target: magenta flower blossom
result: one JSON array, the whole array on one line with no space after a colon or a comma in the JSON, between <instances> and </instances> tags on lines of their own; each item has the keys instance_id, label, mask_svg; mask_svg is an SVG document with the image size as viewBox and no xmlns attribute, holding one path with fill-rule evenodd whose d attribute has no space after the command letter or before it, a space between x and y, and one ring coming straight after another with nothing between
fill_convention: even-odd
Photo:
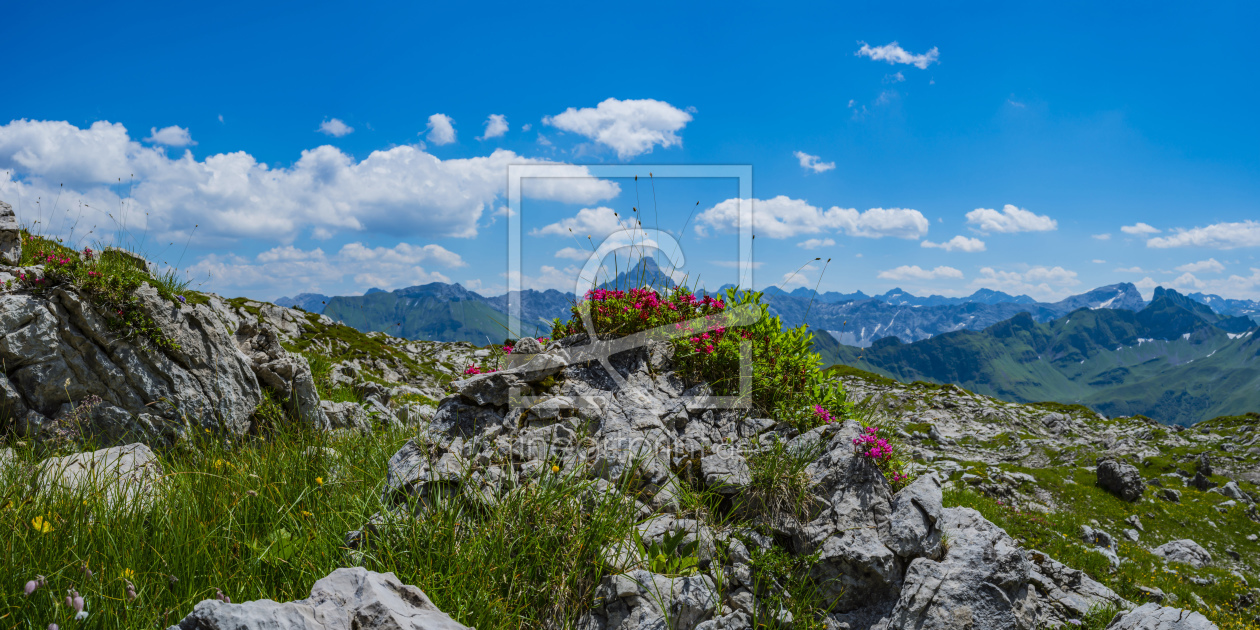
<instances>
[{"instance_id":1,"label":"magenta flower blossom","mask_svg":"<svg viewBox=\"0 0 1260 630\"><path fill-rule=\"evenodd\" d=\"M888 461L892 456L892 448L886 439L878 438L879 427L865 427L863 435L852 440L857 452L867 457L878 464Z\"/></svg>"},{"instance_id":2,"label":"magenta flower blossom","mask_svg":"<svg viewBox=\"0 0 1260 630\"><path fill-rule=\"evenodd\" d=\"M830 412L825 408L820 405L815 405L814 410L815 415L819 420L825 424L830 424L834 419Z\"/></svg>"}]
</instances>

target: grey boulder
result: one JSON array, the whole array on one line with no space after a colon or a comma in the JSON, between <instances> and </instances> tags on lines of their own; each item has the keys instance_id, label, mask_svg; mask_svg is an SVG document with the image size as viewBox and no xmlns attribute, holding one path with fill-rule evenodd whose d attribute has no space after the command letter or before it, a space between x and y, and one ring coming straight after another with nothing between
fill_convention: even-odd
<instances>
[{"instance_id":1,"label":"grey boulder","mask_svg":"<svg viewBox=\"0 0 1260 630\"><path fill-rule=\"evenodd\" d=\"M1083 541L1094 546L1097 551L1107 557L1112 567L1118 567L1120 563L1120 559L1118 555L1118 545L1116 539L1109 533L1101 529L1095 529L1088 526L1082 526L1081 531L1081 537Z\"/></svg>"},{"instance_id":2,"label":"grey boulder","mask_svg":"<svg viewBox=\"0 0 1260 630\"><path fill-rule=\"evenodd\" d=\"M902 558L925 557L938 560L942 552L940 521L942 514L942 485L934 474L924 474L893 496L889 541L886 545Z\"/></svg>"},{"instance_id":3,"label":"grey boulder","mask_svg":"<svg viewBox=\"0 0 1260 630\"><path fill-rule=\"evenodd\" d=\"M719 603L718 592L712 579L706 574L671 578L644 570L636 571L604 577L597 590L595 599L603 604L592 610L578 626L589 628L602 628L606 630L691 630L712 617Z\"/></svg>"},{"instance_id":4,"label":"grey boulder","mask_svg":"<svg viewBox=\"0 0 1260 630\"><path fill-rule=\"evenodd\" d=\"M153 287L144 284L134 294L140 307L178 347L164 350L141 344L114 332L100 313L78 294L58 288L40 296L21 293L0 294L0 358L5 366L8 384L0 383L0 397L13 404L14 415L21 419L18 429L29 434L56 428L70 437L93 436L109 445L136 442L170 444L186 438L190 429L216 430L233 435L243 435L250 427L250 418L261 399L261 391L248 359L236 348L225 325L208 305L181 305L161 298ZM84 401L99 399L89 419L74 412Z\"/></svg>"},{"instance_id":5,"label":"grey boulder","mask_svg":"<svg viewBox=\"0 0 1260 630\"><path fill-rule=\"evenodd\" d=\"M366 412L359 404L352 402L334 402L326 401L320 401L318 406L324 419L324 424L315 426L330 430L347 429L365 433L371 433L371 423Z\"/></svg>"},{"instance_id":6,"label":"grey boulder","mask_svg":"<svg viewBox=\"0 0 1260 630\"><path fill-rule=\"evenodd\" d=\"M107 448L87 453L78 453L64 457L47 459L41 463L36 480L37 491L44 494L66 492L78 495L99 497L109 507L138 506L142 507L151 505L161 484L163 471L154 453L144 444L136 443L130 445Z\"/></svg>"},{"instance_id":7,"label":"grey boulder","mask_svg":"<svg viewBox=\"0 0 1260 630\"><path fill-rule=\"evenodd\" d=\"M511 389L521 389L524 385L524 381L515 373L505 370L495 372L475 375L471 377L451 382L451 387L459 394L476 405L485 406L489 405L498 406L506 405L509 401Z\"/></svg>"},{"instance_id":8,"label":"grey boulder","mask_svg":"<svg viewBox=\"0 0 1260 630\"><path fill-rule=\"evenodd\" d=\"M1037 589L1042 606L1040 618L1042 625L1066 624L1071 620L1079 620L1098 608L1111 604L1123 609L1131 608L1132 604L1105 586L1095 581L1082 571L1068 567L1037 551L1031 551L1030 556L1035 566L1030 581Z\"/></svg>"},{"instance_id":9,"label":"grey boulder","mask_svg":"<svg viewBox=\"0 0 1260 630\"><path fill-rule=\"evenodd\" d=\"M531 355L543 352L543 345L537 339L530 337L523 337L517 341L513 348L513 354Z\"/></svg>"},{"instance_id":10,"label":"grey boulder","mask_svg":"<svg viewBox=\"0 0 1260 630\"><path fill-rule=\"evenodd\" d=\"M1030 630L1036 626L1036 597L1029 583L1033 568L1024 551L1000 528L985 519L976 511L968 508L948 508L943 510L943 525L951 540L950 547L940 562L920 557L909 564L898 600L889 617L887 626L888 630L964 630Z\"/></svg>"},{"instance_id":11,"label":"grey boulder","mask_svg":"<svg viewBox=\"0 0 1260 630\"><path fill-rule=\"evenodd\" d=\"M1151 550L1155 554L1171 562L1181 562L1197 568L1201 568L1212 564L1212 557L1209 552L1193 540L1187 539L1180 539L1171 541Z\"/></svg>"},{"instance_id":12,"label":"grey boulder","mask_svg":"<svg viewBox=\"0 0 1260 630\"><path fill-rule=\"evenodd\" d=\"M488 429L500 427L504 424L504 415L493 408L470 404L459 396L450 396L441 401L429 425L429 431L435 435L467 438L474 437Z\"/></svg>"},{"instance_id":13,"label":"grey boulder","mask_svg":"<svg viewBox=\"0 0 1260 630\"><path fill-rule=\"evenodd\" d=\"M1101 462L1097 465L1097 477L1099 486L1118 496L1125 501L1136 501L1140 499L1145 489L1145 485L1136 467L1120 461L1108 459Z\"/></svg>"},{"instance_id":14,"label":"grey boulder","mask_svg":"<svg viewBox=\"0 0 1260 630\"><path fill-rule=\"evenodd\" d=\"M1217 487L1217 483L1212 481L1201 472L1197 472L1193 478L1187 484L1201 491L1207 491Z\"/></svg>"},{"instance_id":15,"label":"grey boulder","mask_svg":"<svg viewBox=\"0 0 1260 630\"><path fill-rule=\"evenodd\" d=\"M1216 630L1218 627L1200 613L1169 607L1161 606L1155 603L1147 603L1129 612L1118 614L1107 627L1107 630Z\"/></svg>"},{"instance_id":16,"label":"grey boulder","mask_svg":"<svg viewBox=\"0 0 1260 630\"><path fill-rule=\"evenodd\" d=\"M1253 503L1251 497L1240 488L1235 481L1229 481L1221 487L1212 490L1231 499L1247 503Z\"/></svg>"},{"instance_id":17,"label":"grey boulder","mask_svg":"<svg viewBox=\"0 0 1260 630\"><path fill-rule=\"evenodd\" d=\"M260 382L275 391L304 422L315 427L327 427L328 421L322 408L311 370L305 356L289 352L282 347L277 330L269 324L245 321L235 332L234 339L237 346L251 361L251 367Z\"/></svg>"},{"instance_id":18,"label":"grey boulder","mask_svg":"<svg viewBox=\"0 0 1260 630\"><path fill-rule=\"evenodd\" d=\"M749 467L744 457L734 448L716 449L714 454L700 459L701 471L707 487L720 494L727 495L737 494L751 483L751 475Z\"/></svg>"},{"instance_id":19,"label":"grey boulder","mask_svg":"<svg viewBox=\"0 0 1260 630\"><path fill-rule=\"evenodd\" d=\"M21 237L19 225L12 207L6 203L0 200L0 262L11 265L19 264L21 257Z\"/></svg>"},{"instance_id":20,"label":"grey boulder","mask_svg":"<svg viewBox=\"0 0 1260 630\"><path fill-rule=\"evenodd\" d=\"M376 573L360 567L338 569L314 584L309 598L281 603L261 599L234 605L216 600L205 600L197 604L192 612L170 630L460 630L467 628L438 609L418 587L402 584L393 573Z\"/></svg>"}]
</instances>

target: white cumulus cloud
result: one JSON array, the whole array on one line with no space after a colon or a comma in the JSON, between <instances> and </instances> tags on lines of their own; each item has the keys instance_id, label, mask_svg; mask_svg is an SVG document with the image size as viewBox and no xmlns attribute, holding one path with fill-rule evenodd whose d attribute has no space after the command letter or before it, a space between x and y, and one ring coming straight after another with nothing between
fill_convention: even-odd
<instances>
[{"instance_id":1,"label":"white cumulus cloud","mask_svg":"<svg viewBox=\"0 0 1260 630\"><path fill-rule=\"evenodd\" d=\"M556 235L567 236L571 233L582 242L589 236L597 243L601 240L617 230L630 228L634 225L632 221L627 221L611 208L605 207L579 209L575 216L566 218L558 222L531 230L530 234L534 236L549 235Z\"/></svg>"},{"instance_id":2,"label":"white cumulus cloud","mask_svg":"<svg viewBox=\"0 0 1260 630\"><path fill-rule=\"evenodd\" d=\"M198 144L192 139L188 129L177 126L168 126L159 130L155 127L151 128L151 135L144 141L154 144L176 147L183 147Z\"/></svg>"},{"instance_id":3,"label":"white cumulus cloud","mask_svg":"<svg viewBox=\"0 0 1260 630\"><path fill-rule=\"evenodd\" d=\"M970 283L974 286L999 290L1015 294L1026 293L1036 298L1046 300L1063 298L1070 293L1070 288L1080 284L1077 273L1060 267L1034 266L1023 271L1013 271L997 270L991 267L981 268L981 274Z\"/></svg>"},{"instance_id":4,"label":"white cumulus cloud","mask_svg":"<svg viewBox=\"0 0 1260 630\"><path fill-rule=\"evenodd\" d=\"M593 255L593 251L589 249L584 250L574 247L565 247L555 252L555 257L573 260L585 261Z\"/></svg>"},{"instance_id":5,"label":"white cumulus cloud","mask_svg":"<svg viewBox=\"0 0 1260 630\"><path fill-rule=\"evenodd\" d=\"M552 289L564 292L571 292L585 288L590 288L592 281L580 278L582 271L578 267L570 265L562 269L547 265L540 265L538 274L534 275L526 274L519 274L519 281L522 289L533 289L541 291Z\"/></svg>"},{"instance_id":6,"label":"white cumulus cloud","mask_svg":"<svg viewBox=\"0 0 1260 630\"><path fill-rule=\"evenodd\" d=\"M1096 234L1092 235L1093 239L1105 241L1111 238L1111 233L1100 233L1102 234Z\"/></svg>"},{"instance_id":7,"label":"white cumulus cloud","mask_svg":"<svg viewBox=\"0 0 1260 630\"><path fill-rule=\"evenodd\" d=\"M1057 222L1046 215L1038 215L1032 212L1007 203L1000 212L993 209L978 208L966 214L967 222L980 232L989 233L1008 233L1050 231L1057 229Z\"/></svg>"},{"instance_id":8,"label":"white cumulus cloud","mask_svg":"<svg viewBox=\"0 0 1260 630\"><path fill-rule=\"evenodd\" d=\"M802 168L817 173L824 172L835 168L835 162L821 162L820 156L812 155L806 153L802 151L795 151L794 155L799 161Z\"/></svg>"},{"instance_id":9,"label":"white cumulus cloud","mask_svg":"<svg viewBox=\"0 0 1260 630\"><path fill-rule=\"evenodd\" d=\"M1154 290L1160 284L1152 278L1148 276L1134 283L1133 283L1145 300L1146 299L1150 300Z\"/></svg>"},{"instance_id":10,"label":"white cumulus cloud","mask_svg":"<svg viewBox=\"0 0 1260 630\"><path fill-rule=\"evenodd\" d=\"M1187 272L1167 283L1174 288L1183 289L1203 289L1206 284L1191 273Z\"/></svg>"},{"instance_id":11,"label":"white cumulus cloud","mask_svg":"<svg viewBox=\"0 0 1260 630\"><path fill-rule=\"evenodd\" d=\"M450 282L450 278L438 271L426 271L419 263L432 263L452 269L467 265L459 255L434 244L420 246L402 242L391 248L366 246L358 242L345 244L336 255L329 256L321 249L305 250L288 245L273 248L260 253L251 260L234 254L212 254L204 257L188 269L190 277L207 277L216 289L242 292L263 290L270 291L283 286L292 292L321 292L338 288L349 276L357 286L374 286L387 290L432 282Z\"/></svg>"},{"instance_id":12,"label":"white cumulus cloud","mask_svg":"<svg viewBox=\"0 0 1260 630\"><path fill-rule=\"evenodd\" d=\"M426 138L430 143L440 146L450 144L456 142L456 134L453 124L453 119L445 114L434 114L429 117L427 126L428 132Z\"/></svg>"},{"instance_id":13,"label":"white cumulus cloud","mask_svg":"<svg viewBox=\"0 0 1260 630\"><path fill-rule=\"evenodd\" d=\"M354 128L348 125L341 120L336 118L333 118L322 121L317 130L323 134L335 137L343 137L353 132Z\"/></svg>"},{"instance_id":14,"label":"white cumulus cloud","mask_svg":"<svg viewBox=\"0 0 1260 630\"><path fill-rule=\"evenodd\" d=\"M812 264L807 264L797 270L784 273L777 285L779 288L787 289L798 286L812 286L816 283L813 278L813 272L819 271L819 267Z\"/></svg>"},{"instance_id":15,"label":"white cumulus cloud","mask_svg":"<svg viewBox=\"0 0 1260 630\"><path fill-rule=\"evenodd\" d=\"M564 131L575 133L615 150L621 159L628 159L644 153L650 153L655 146L666 148L677 145L681 146L682 140L678 133L692 118L691 114L668 103L652 99L624 100L609 98L592 108L569 108L557 115L545 117L542 122Z\"/></svg>"},{"instance_id":16,"label":"white cumulus cloud","mask_svg":"<svg viewBox=\"0 0 1260 630\"><path fill-rule=\"evenodd\" d=\"M815 238L811 238L796 244L797 246L807 250L810 250L822 247L828 247L833 246L836 244L834 240L830 238L825 238L821 239Z\"/></svg>"},{"instance_id":17,"label":"white cumulus cloud","mask_svg":"<svg viewBox=\"0 0 1260 630\"><path fill-rule=\"evenodd\" d=\"M972 253L986 251L986 246L983 240L957 235L954 238L942 243L936 243L925 240L920 243L921 247L928 248L937 248L942 249L948 252L958 251Z\"/></svg>"},{"instance_id":18,"label":"white cumulus cloud","mask_svg":"<svg viewBox=\"0 0 1260 630\"><path fill-rule=\"evenodd\" d=\"M917 210L898 208L872 208L860 213L856 209L835 207L826 210L810 205L807 201L780 196L765 200L751 200L754 232L759 236L777 239L788 238L803 234L815 234L828 230L834 230L853 236L870 238L893 237L915 239L926 236L929 226L928 220ZM739 199L728 199L702 212L697 218L697 231L702 234L708 228L728 232L738 231Z\"/></svg>"},{"instance_id":19,"label":"white cumulus cloud","mask_svg":"<svg viewBox=\"0 0 1260 630\"><path fill-rule=\"evenodd\" d=\"M1193 290L1239 299L1260 300L1260 268L1251 267L1249 276L1234 274L1224 278L1202 279L1189 272L1185 273L1171 281L1160 283L1149 277L1134 284L1140 289L1145 297L1149 299L1152 290L1161 284L1186 291Z\"/></svg>"},{"instance_id":20,"label":"white cumulus cloud","mask_svg":"<svg viewBox=\"0 0 1260 630\"><path fill-rule=\"evenodd\" d=\"M1242 247L1260 247L1260 222L1253 220L1247 220L1240 222L1225 222L1189 229L1180 229L1169 235L1162 237L1157 237L1147 240L1147 246L1154 248L1167 248L1192 246L1226 250Z\"/></svg>"},{"instance_id":21,"label":"white cumulus cloud","mask_svg":"<svg viewBox=\"0 0 1260 630\"><path fill-rule=\"evenodd\" d=\"M1179 271L1191 273L1213 272L1218 273L1224 271L1224 265L1212 257L1206 260L1185 264L1175 268Z\"/></svg>"},{"instance_id":22,"label":"white cumulus cloud","mask_svg":"<svg viewBox=\"0 0 1260 630\"><path fill-rule=\"evenodd\" d=\"M933 269L923 269L916 265L904 265L892 269L879 272L878 278L897 281L908 280L963 279L963 273L958 269L946 266L938 266Z\"/></svg>"},{"instance_id":23,"label":"white cumulus cloud","mask_svg":"<svg viewBox=\"0 0 1260 630\"><path fill-rule=\"evenodd\" d=\"M454 268L467 266L459 255L435 244L419 246L406 243L400 243L392 248L379 247L369 248L357 242L344 245L339 254L343 260L357 263L377 265L413 265L425 262L434 262L443 266Z\"/></svg>"},{"instance_id":24,"label":"white cumulus cloud","mask_svg":"<svg viewBox=\"0 0 1260 630\"><path fill-rule=\"evenodd\" d=\"M1127 234L1140 236L1145 235L1160 233L1161 230L1143 222L1139 222L1131 226L1121 226L1121 231Z\"/></svg>"},{"instance_id":25,"label":"white cumulus cloud","mask_svg":"<svg viewBox=\"0 0 1260 630\"><path fill-rule=\"evenodd\" d=\"M500 114L491 114L484 124L485 128L485 132L479 139L484 140L503 136L509 129L505 116Z\"/></svg>"},{"instance_id":26,"label":"white cumulus cloud","mask_svg":"<svg viewBox=\"0 0 1260 630\"><path fill-rule=\"evenodd\" d=\"M402 238L411 235L473 237L478 233L478 222L506 193L506 171L508 164L549 163L500 149L487 156L442 161L417 146L405 145L377 151L358 161L332 146L320 146L307 150L290 166L271 167L243 151L212 155L198 161L189 153L170 159L161 148L147 147L131 139L122 124L98 122L83 130L66 122L17 120L0 127L0 197L26 213L38 198L53 199L64 182L63 208L81 201L92 209L119 214L120 204L129 212L128 229L183 240L197 224L199 237L248 238L289 242L304 232L325 239L340 231L373 232ZM621 191L616 183L592 178L583 166L562 165L566 177L534 179L521 190L526 197L590 204L614 197ZM126 205L121 203L119 182L128 183Z\"/></svg>"},{"instance_id":27,"label":"white cumulus cloud","mask_svg":"<svg viewBox=\"0 0 1260 630\"><path fill-rule=\"evenodd\" d=\"M926 69L930 64L939 62L939 50L935 47L922 54L912 54L901 47L894 41L886 45L873 47L863 42L861 47L855 54L859 56L864 56L876 61L885 61L891 64L903 64L912 65L921 69Z\"/></svg>"}]
</instances>

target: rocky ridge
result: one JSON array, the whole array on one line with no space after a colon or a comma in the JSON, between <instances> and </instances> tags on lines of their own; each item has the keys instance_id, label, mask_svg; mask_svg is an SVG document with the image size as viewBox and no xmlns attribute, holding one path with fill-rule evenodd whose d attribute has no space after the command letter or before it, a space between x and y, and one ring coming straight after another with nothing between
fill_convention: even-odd
<instances>
[{"instance_id":1,"label":"rocky ridge","mask_svg":"<svg viewBox=\"0 0 1260 630\"><path fill-rule=\"evenodd\" d=\"M942 478L954 470L923 466L918 480L896 492L872 462L854 452L853 441L863 430L853 421L823 426L803 434L777 422L695 404L697 390L685 390L669 371L666 347L656 346L613 355L613 365L629 386L619 390L597 365L569 365L568 353L584 339L561 340L518 367L456 381L453 395L443 399L429 427L392 458L382 499L392 511L374 516L363 530L348 533L348 547L362 549L391 522L423 515L433 502L460 496L484 502L563 469L591 484L592 490L633 500L642 518L636 539L655 544L675 532L697 542L698 571L687 574L654 573L633 537L607 547L604 562L615 572L600 583L595 605L579 625L593 630L645 628L746 628L773 619L780 627L793 624L789 611L764 604L776 599L750 563L751 557L780 547L791 554L816 558L810 572L823 592L829 628L1024 628L1064 626L1106 606L1129 610L1134 605L1105 586L1039 552L1025 548L973 509L942 507ZM803 519L763 512L741 523L683 514L678 496L694 483L736 498L750 488L748 468L778 444L813 457L804 474L812 508ZM508 406L513 386L536 394L531 407ZM855 383L855 396L871 395ZM943 442L957 442L936 431Z\"/></svg>"},{"instance_id":2,"label":"rocky ridge","mask_svg":"<svg viewBox=\"0 0 1260 630\"><path fill-rule=\"evenodd\" d=\"M89 438L104 444L142 443L169 446L183 442L193 430L239 437L250 431L265 388L310 423L336 429L347 426L341 409L319 399L306 353L341 359L328 367L334 384L351 386L364 395L370 411L385 423L413 423L432 411L432 399L441 397L446 381L459 374L467 365L491 353L466 344L407 341L380 334L362 335L319 315L246 300L227 300L209 293L183 303L162 299L154 288L145 284L136 293L140 306L178 346L173 351L144 346L142 341L120 338L82 297L69 288L57 288L42 296L15 289L10 281L21 275L38 275L41 268L0 267L0 313L0 358L6 369L0 381L0 402L20 436L67 441Z\"/></svg>"}]
</instances>

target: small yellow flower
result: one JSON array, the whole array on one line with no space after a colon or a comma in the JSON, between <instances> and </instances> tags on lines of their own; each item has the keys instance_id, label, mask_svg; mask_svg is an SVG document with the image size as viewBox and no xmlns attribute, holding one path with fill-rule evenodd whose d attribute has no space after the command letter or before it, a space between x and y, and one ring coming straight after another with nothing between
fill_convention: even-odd
<instances>
[{"instance_id":1,"label":"small yellow flower","mask_svg":"<svg viewBox=\"0 0 1260 630\"><path fill-rule=\"evenodd\" d=\"M224 461L222 459L218 459L214 462L214 466L216 470L222 470L222 469L224 465Z\"/></svg>"},{"instance_id":2,"label":"small yellow flower","mask_svg":"<svg viewBox=\"0 0 1260 630\"><path fill-rule=\"evenodd\" d=\"M54 530L50 522L41 516L36 516L31 522L35 530L41 533L48 533Z\"/></svg>"},{"instance_id":3,"label":"small yellow flower","mask_svg":"<svg viewBox=\"0 0 1260 630\"><path fill-rule=\"evenodd\" d=\"M128 580L134 580L136 575L133 569L124 569L121 574L121 578Z\"/></svg>"},{"instance_id":4,"label":"small yellow flower","mask_svg":"<svg viewBox=\"0 0 1260 630\"><path fill-rule=\"evenodd\" d=\"M552 473L559 472L560 469L558 465L553 465L552 468Z\"/></svg>"},{"instance_id":5,"label":"small yellow flower","mask_svg":"<svg viewBox=\"0 0 1260 630\"><path fill-rule=\"evenodd\" d=\"M321 486L323 485L323 481L322 477L316 477L315 480L317 484Z\"/></svg>"},{"instance_id":6,"label":"small yellow flower","mask_svg":"<svg viewBox=\"0 0 1260 630\"><path fill-rule=\"evenodd\" d=\"M310 517L314 515L311 512L303 510L301 513L304 517Z\"/></svg>"}]
</instances>

